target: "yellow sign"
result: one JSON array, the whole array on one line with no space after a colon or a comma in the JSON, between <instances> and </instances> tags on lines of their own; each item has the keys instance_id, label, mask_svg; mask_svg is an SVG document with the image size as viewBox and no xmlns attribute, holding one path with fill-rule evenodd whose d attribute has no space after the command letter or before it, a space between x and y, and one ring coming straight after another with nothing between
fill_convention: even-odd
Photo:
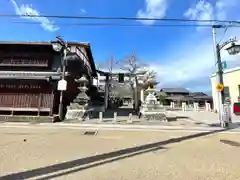
<instances>
[{"instance_id":1,"label":"yellow sign","mask_svg":"<svg viewBox=\"0 0 240 180\"><path fill-rule=\"evenodd\" d=\"M223 91L224 87L222 84L218 84L216 87L216 90L221 91Z\"/></svg>"}]
</instances>

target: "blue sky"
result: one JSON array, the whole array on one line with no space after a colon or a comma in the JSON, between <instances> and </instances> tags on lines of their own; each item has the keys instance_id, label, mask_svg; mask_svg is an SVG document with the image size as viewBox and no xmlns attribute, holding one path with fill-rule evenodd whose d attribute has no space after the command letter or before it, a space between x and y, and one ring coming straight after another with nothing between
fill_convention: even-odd
<instances>
[{"instance_id":1,"label":"blue sky","mask_svg":"<svg viewBox=\"0 0 240 180\"><path fill-rule=\"evenodd\" d=\"M205 28L187 27L152 27L151 24L159 24L159 22L146 22L136 21L128 22L104 21L59 19L35 18L28 19L12 18L0 18L1 25L0 34L0 40L23 41L45 41L53 40L56 35L60 35L68 41L90 42L96 63L103 64L110 56L114 56L118 60L131 53L135 50L139 59L150 65L150 67L157 71L160 85L166 87L185 87L194 91L198 90L207 91L210 89L210 84L209 77L212 73L214 62L212 47L211 29ZM237 2L239 0L211 0L207 1L199 0L125 0L118 1L102 0L73 0L69 1L59 0L1 0L0 13L23 14L27 13L45 15L65 15L88 16L101 16L116 17L120 16L129 17L146 17L169 18L206 19L237 20L240 19L240 7ZM113 23L136 24L142 24L142 27L67 27L61 26L62 23L82 23ZM239 28L230 28L223 37L223 30L218 30L218 39L227 39L231 36L237 36L240 32ZM240 56L230 57L223 51L223 58L228 61L229 67L238 65L240 61ZM28 25L12 23L13 21L36 22L40 22L41 24ZM53 21L56 25L52 25Z\"/></svg>"}]
</instances>

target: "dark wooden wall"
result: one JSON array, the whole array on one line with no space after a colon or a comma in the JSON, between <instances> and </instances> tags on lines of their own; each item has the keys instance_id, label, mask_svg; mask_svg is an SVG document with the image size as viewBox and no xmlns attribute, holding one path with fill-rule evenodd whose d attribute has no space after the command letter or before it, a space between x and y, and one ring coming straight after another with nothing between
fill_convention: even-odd
<instances>
[{"instance_id":1,"label":"dark wooden wall","mask_svg":"<svg viewBox=\"0 0 240 180\"><path fill-rule=\"evenodd\" d=\"M31 111L48 112L51 114L53 107L54 94L51 87L51 84L46 81L34 80L0 80L0 110L3 111Z\"/></svg>"}]
</instances>

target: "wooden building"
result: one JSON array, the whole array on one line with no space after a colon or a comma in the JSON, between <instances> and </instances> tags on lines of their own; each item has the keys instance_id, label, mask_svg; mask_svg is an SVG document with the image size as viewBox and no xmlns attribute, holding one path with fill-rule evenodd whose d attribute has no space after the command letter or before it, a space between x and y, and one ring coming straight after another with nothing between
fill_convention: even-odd
<instances>
[{"instance_id":1,"label":"wooden building","mask_svg":"<svg viewBox=\"0 0 240 180\"><path fill-rule=\"evenodd\" d=\"M166 105L170 105L171 102L175 102L177 106L181 106L182 102L186 102L188 104L193 104L194 102L198 102L200 107L205 105L206 102L210 103L211 107L212 107L213 102L212 97L202 92L191 92L184 88L163 88L159 91L165 93L167 97L166 98Z\"/></svg>"},{"instance_id":2,"label":"wooden building","mask_svg":"<svg viewBox=\"0 0 240 180\"><path fill-rule=\"evenodd\" d=\"M51 42L0 42L0 110L1 114L45 115L52 115L58 113L59 97L59 93L57 90L57 83L61 78L61 55L53 50ZM77 87L74 80L74 77L80 77L83 73L88 77L91 87L92 77L97 75L94 62L91 51L90 44L86 43L80 43L68 42L69 50L66 60L66 70L67 90L64 94L63 100L65 107L71 103L77 93Z\"/></svg>"}]
</instances>

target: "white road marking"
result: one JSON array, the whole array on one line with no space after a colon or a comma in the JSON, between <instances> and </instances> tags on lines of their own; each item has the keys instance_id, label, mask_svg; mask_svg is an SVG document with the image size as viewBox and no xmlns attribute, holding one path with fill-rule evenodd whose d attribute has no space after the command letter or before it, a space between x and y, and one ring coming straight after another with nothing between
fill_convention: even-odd
<instances>
[{"instance_id":1,"label":"white road marking","mask_svg":"<svg viewBox=\"0 0 240 180\"><path fill-rule=\"evenodd\" d=\"M98 138L110 140L119 140L125 138L122 136L98 136Z\"/></svg>"},{"instance_id":2,"label":"white road marking","mask_svg":"<svg viewBox=\"0 0 240 180\"><path fill-rule=\"evenodd\" d=\"M162 126L154 127L150 126L150 127L145 126L145 128L137 128L139 127L133 128L127 128L123 127L126 125L114 127L99 127L91 126L89 125L84 127L80 126L73 126L75 125L69 126L59 126L54 124L52 125L40 125L42 126L36 125L29 125L31 124L26 125L2 124L1 126L0 124L0 128L12 128L39 129L65 129L84 130L95 130L100 131L98 130L107 131L133 131L152 132L167 132L165 133L174 132L191 132L195 133L200 132L206 132L218 130L221 130L221 128L213 128L209 127L203 128L190 128L192 127L187 128L181 127L182 128L172 127L165 127L167 126L160 127ZM240 129L237 129L233 130L220 132L218 133L235 134L240 134Z\"/></svg>"}]
</instances>

